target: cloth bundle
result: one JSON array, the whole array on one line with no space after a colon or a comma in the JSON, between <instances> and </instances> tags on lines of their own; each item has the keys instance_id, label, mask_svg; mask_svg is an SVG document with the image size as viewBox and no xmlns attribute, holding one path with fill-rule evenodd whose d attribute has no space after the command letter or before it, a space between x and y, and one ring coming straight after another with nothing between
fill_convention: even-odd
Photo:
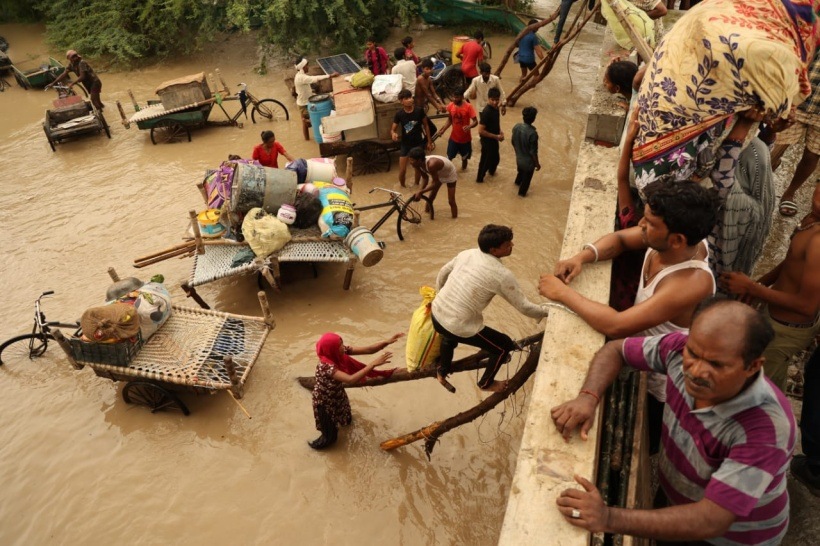
<instances>
[{"instance_id":1,"label":"cloth bundle","mask_svg":"<svg viewBox=\"0 0 820 546\"><path fill-rule=\"evenodd\" d=\"M632 158L639 190L660 177L672 176L677 180L706 177L714 164L714 153L734 121L733 115L756 106L764 108L767 114L776 117L785 117L794 101L800 102L811 93L806 68L812 57L817 37L817 16L820 0L709 0L689 10L660 42L649 65L637 99L640 126Z\"/></svg>"}]
</instances>

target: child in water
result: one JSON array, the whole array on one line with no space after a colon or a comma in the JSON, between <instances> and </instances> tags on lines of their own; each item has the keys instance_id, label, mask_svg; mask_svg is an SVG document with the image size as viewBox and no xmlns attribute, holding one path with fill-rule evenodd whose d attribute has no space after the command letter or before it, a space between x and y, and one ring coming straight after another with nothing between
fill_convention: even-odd
<instances>
[{"instance_id":1,"label":"child in water","mask_svg":"<svg viewBox=\"0 0 820 546\"><path fill-rule=\"evenodd\" d=\"M349 355L372 354L382 350L402 337L405 333L397 333L387 340L363 347L353 347L344 345L342 338L336 333L325 333L316 344L316 352L319 359L316 369L312 399L316 427L321 433L320 437L308 443L311 448L319 450L329 447L337 440L337 427L350 425L352 418L350 404L344 388L345 384L355 384L367 377L389 377L395 370L378 371L374 368L390 363L392 352L384 352L366 366Z\"/></svg>"}]
</instances>

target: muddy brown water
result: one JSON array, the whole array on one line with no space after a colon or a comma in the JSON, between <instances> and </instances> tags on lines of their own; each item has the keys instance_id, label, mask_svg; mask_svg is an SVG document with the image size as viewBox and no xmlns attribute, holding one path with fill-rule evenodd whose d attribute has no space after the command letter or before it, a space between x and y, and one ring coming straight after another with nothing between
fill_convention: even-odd
<instances>
[{"instance_id":1,"label":"muddy brown water","mask_svg":"<svg viewBox=\"0 0 820 546\"><path fill-rule=\"evenodd\" d=\"M459 394L451 396L431 380L350 392L355 424L343 432L337 448L325 453L312 452L305 443L315 435L309 392L296 385L295 377L312 374L315 366L314 343L323 331L338 331L349 343L368 343L405 330L419 300L418 287L433 283L438 269L459 251L474 246L479 227L492 222L514 226L516 250L506 261L530 298L537 299L537 275L550 267L559 252L578 147L597 70L600 30L593 26L576 45L568 65L563 57L549 81L510 110L502 122L508 136L524 105L537 105L543 167L525 200L515 195L513 150L507 140L498 174L483 185L474 184L478 155L458 183L459 219L450 220L444 195L439 198L435 222L426 221L400 243L390 222L378 234L387 244L384 260L374 268L357 267L350 292L342 290L343 265L320 264L318 279L305 266L285 270L288 281L281 293L268 292L277 326L270 335L247 383L243 403L254 419L247 419L226 393L202 397L183 395L193 414L152 413L122 402L119 384L70 368L55 345L38 361L15 361L0 368L0 484L0 544L324 544L491 544L497 541L520 440L526 391L482 420L447 434L428 463L419 444L384 454L378 443L458 412L482 400L472 373L454 378ZM233 152L248 157L264 126L217 127L195 130L192 142L152 146L147 132L120 125L114 100L131 112L127 88L143 103L162 81L219 67L230 86L245 81L258 96L279 98L296 112L277 68L264 77L253 72L257 51L251 39L230 36L199 56L173 59L133 72L101 71L104 102L113 137L90 136L49 149L41 124L54 94L15 86L0 95L0 156L3 164L0 250L3 254L0 340L29 330L34 300L44 289L57 291L43 306L50 320L74 320L88 307L101 303L109 280L105 270L112 265L122 276L164 274L178 304L190 305L178 285L190 273L191 260L173 259L139 271L131 268L132 259L179 243L185 230L188 210L204 208L194 183ZM259 315L254 277L225 279L202 287L200 294L218 310ZM60 51L48 51L40 26L0 25L13 60L63 58ZM486 312L488 322L519 338L543 328L497 300ZM272 127L291 155L308 158L319 154L314 141L303 141L299 124L293 120ZM354 200L361 205L378 201L366 191L373 186L398 188L396 160L390 173L356 178ZM421 54L449 45L450 31L414 31ZM509 36L490 36L499 60ZM511 65L504 71L506 89L512 89L518 67ZM395 344L393 364L404 366L404 343ZM364 213L362 223L375 222L378 212ZM517 359L500 376L511 375L521 362Z\"/></svg>"}]
</instances>

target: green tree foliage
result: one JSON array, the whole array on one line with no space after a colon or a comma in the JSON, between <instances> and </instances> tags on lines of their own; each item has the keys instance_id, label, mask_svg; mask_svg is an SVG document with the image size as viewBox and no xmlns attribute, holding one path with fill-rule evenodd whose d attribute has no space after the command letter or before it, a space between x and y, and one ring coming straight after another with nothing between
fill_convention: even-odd
<instances>
[{"instance_id":1,"label":"green tree foliage","mask_svg":"<svg viewBox=\"0 0 820 546\"><path fill-rule=\"evenodd\" d=\"M32 10L41 12L45 18L49 40L57 47L76 49L91 57L106 57L119 64L131 64L139 59L189 53L198 49L222 32L230 30L246 31L252 28L259 28L262 40L278 46L289 52L325 49L336 51L360 51L366 37L371 34L381 38L387 35L388 28L396 19L407 24L424 4L424 0L34 0L31 4Z\"/></svg>"},{"instance_id":2,"label":"green tree foliage","mask_svg":"<svg viewBox=\"0 0 820 546\"><path fill-rule=\"evenodd\" d=\"M235 4L234 8L246 22L258 18L266 40L289 51L308 52L323 48L336 51L361 52L367 37L373 35L379 40L387 36L389 26L397 19L406 26L424 5L423 0L247 0L233 4L245 3L245 11L240 13ZM234 24L240 24L239 20L233 20Z\"/></svg>"}]
</instances>

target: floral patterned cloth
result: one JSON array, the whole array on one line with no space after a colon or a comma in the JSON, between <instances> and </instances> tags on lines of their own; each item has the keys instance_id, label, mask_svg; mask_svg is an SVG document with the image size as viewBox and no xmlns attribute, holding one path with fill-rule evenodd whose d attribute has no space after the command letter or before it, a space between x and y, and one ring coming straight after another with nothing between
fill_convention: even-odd
<instances>
[{"instance_id":1,"label":"floral patterned cloth","mask_svg":"<svg viewBox=\"0 0 820 546\"><path fill-rule=\"evenodd\" d=\"M312 398L315 421L317 430L323 431L322 423L323 419L322 410L335 426L348 426L352 421L352 417L350 403L342 383L333 378L336 366L319 361L317 365L315 376L315 384L312 394Z\"/></svg>"},{"instance_id":2,"label":"floral patterned cloth","mask_svg":"<svg viewBox=\"0 0 820 546\"><path fill-rule=\"evenodd\" d=\"M663 176L672 176L678 180L705 177L712 168L717 148L731 126L728 117L756 105L762 105L768 113L780 116L786 115L794 100L799 102L810 94L807 66L813 56L817 35L817 14L820 9L820 0L708 0L687 12L664 37L655 51L638 95L640 129L637 136L632 159L636 174L636 185L640 188Z\"/></svg>"}]
</instances>

